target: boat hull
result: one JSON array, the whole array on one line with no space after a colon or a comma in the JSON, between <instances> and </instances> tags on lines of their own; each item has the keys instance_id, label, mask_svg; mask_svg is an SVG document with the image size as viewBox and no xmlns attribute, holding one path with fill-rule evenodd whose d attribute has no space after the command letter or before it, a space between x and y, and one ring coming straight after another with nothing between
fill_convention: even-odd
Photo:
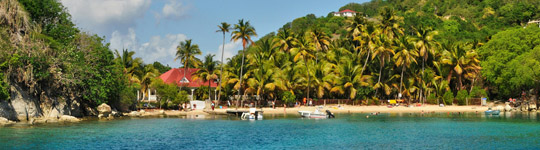
<instances>
[{"instance_id":1,"label":"boat hull","mask_svg":"<svg viewBox=\"0 0 540 150\"><path fill-rule=\"evenodd\" d=\"M298 113L302 116L300 117L309 118L328 118L328 117L325 113L306 111L298 111Z\"/></svg>"}]
</instances>

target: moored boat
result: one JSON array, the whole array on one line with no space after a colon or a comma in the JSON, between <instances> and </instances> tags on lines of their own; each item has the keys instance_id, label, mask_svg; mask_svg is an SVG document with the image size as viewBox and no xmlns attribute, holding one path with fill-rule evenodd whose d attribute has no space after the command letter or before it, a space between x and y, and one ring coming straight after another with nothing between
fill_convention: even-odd
<instances>
[{"instance_id":1,"label":"moored boat","mask_svg":"<svg viewBox=\"0 0 540 150\"><path fill-rule=\"evenodd\" d=\"M317 107L315 111L298 111L298 113L302 116L300 117L309 118L334 118L335 116L328 110L327 109L325 113L319 110L323 108L319 106L320 107Z\"/></svg>"}]
</instances>

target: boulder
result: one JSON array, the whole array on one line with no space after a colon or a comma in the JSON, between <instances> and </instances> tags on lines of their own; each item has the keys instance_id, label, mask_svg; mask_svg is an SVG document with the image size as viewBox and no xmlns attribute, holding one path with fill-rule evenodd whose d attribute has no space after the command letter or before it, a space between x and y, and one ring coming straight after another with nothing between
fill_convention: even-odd
<instances>
[{"instance_id":1,"label":"boulder","mask_svg":"<svg viewBox=\"0 0 540 150\"><path fill-rule=\"evenodd\" d=\"M159 113L160 115L164 115L165 114L164 110L160 110Z\"/></svg>"},{"instance_id":2,"label":"boulder","mask_svg":"<svg viewBox=\"0 0 540 150\"><path fill-rule=\"evenodd\" d=\"M141 114L139 112L135 111L131 111L131 112L127 114L128 116L133 117L139 117Z\"/></svg>"},{"instance_id":3,"label":"boulder","mask_svg":"<svg viewBox=\"0 0 540 150\"><path fill-rule=\"evenodd\" d=\"M504 107L502 105L498 105L495 110L499 110L500 111L504 110Z\"/></svg>"},{"instance_id":4,"label":"boulder","mask_svg":"<svg viewBox=\"0 0 540 150\"><path fill-rule=\"evenodd\" d=\"M77 122L81 120L73 116L66 115L62 115L59 119L59 121L68 122Z\"/></svg>"},{"instance_id":5,"label":"boulder","mask_svg":"<svg viewBox=\"0 0 540 150\"><path fill-rule=\"evenodd\" d=\"M107 117L112 111L111 107L108 105L104 103L102 104L97 107L97 112L98 110L99 114L104 114L102 115Z\"/></svg>"},{"instance_id":6,"label":"boulder","mask_svg":"<svg viewBox=\"0 0 540 150\"><path fill-rule=\"evenodd\" d=\"M121 113L120 113L116 110L113 109L111 113L111 116L116 117L120 117L121 115Z\"/></svg>"},{"instance_id":7,"label":"boulder","mask_svg":"<svg viewBox=\"0 0 540 150\"><path fill-rule=\"evenodd\" d=\"M78 100L72 100L69 108L70 108L71 115L77 117L83 117L83 114L81 109L81 105Z\"/></svg>"},{"instance_id":8,"label":"boulder","mask_svg":"<svg viewBox=\"0 0 540 150\"><path fill-rule=\"evenodd\" d=\"M6 118L2 117L0 117L0 126L12 124L16 123L12 121L11 121Z\"/></svg>"},{"instance_id":9,"label":"boulder","mask_svg":"<svg viewBox=\"0 0 540 150\"><path fill-rule=\"evenodd\" d=\"M504 109L506 111L511 111L512 109L512 108L509 104L507 101Z\"/></svg>"}]
</instances>

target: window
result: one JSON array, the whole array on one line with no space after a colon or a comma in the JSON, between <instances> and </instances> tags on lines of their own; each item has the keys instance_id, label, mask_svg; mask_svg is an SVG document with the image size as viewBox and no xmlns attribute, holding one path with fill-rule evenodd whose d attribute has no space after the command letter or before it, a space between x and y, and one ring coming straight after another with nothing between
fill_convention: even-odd
<instances>
[{"instance_id":1,"label":"window","mask_svg":"<svg viewBox=\"0 0 540 150\"><path fill-rule=\"evenodd\" d=\"M187 78L183 77L185 78L183 78L178 82L183 83L189 83L189 79L188 81Z\"/></svg>"}]
</instances>

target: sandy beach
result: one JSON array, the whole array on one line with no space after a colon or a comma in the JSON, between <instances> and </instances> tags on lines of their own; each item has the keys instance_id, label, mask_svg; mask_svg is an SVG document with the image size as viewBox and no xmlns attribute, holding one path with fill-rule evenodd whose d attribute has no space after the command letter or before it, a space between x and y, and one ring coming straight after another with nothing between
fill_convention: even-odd
<instances>
[{"instance_id":1,"label":"sandy beach","mask_svg":"<svg viewBox=\"0 0 540 150\"><path fill-rule=\"evenodd\" d=\"M391 113L405 113L409 112L413 113L430 112L483 112L489 108L485 106L450 106L440 107L437 105L426 105L422 106L408 107L402 106L389 108L386 106L350 106L346 105L339 107L336 105L328 105L324 107L323 106L323 110L329 110L334 113L370 113L374 112ZM315 106L303 106L299 107L289 107L285 109L282 107L276 107L275 109L266 107L261 109L266 114L275 114L292 113L296 113L299 111L313 111L316 109ZM216 109L213 111L217 114L225 114L227 110L235 110L235 108L228 109ZM244 108L239 108L238 110L248 110L250 109ZM205 112L211 112L210 110ZM259 107L258 110L261 110Z\"/></svg>"}]
</instances>

